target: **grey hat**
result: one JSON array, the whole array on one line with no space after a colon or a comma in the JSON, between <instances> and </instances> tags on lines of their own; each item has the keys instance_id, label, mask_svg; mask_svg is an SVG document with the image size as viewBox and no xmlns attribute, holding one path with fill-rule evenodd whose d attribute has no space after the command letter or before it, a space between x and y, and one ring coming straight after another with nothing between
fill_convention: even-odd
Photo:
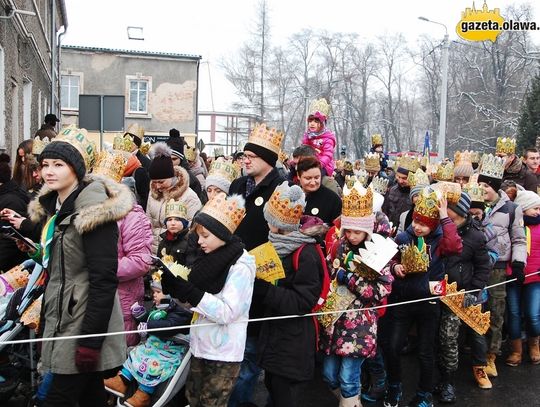
<instances>
[{"instance_id":1,"label":"grey hat","mask_svg":"<svg viewBox=\"0 0 540 407\"><path fill-rule=\"evenodd\" d=\"M215 174L211 175L208 175L208 176L205 181L205 183L206 187L213 186L219 188L219 189L227 194L229 194L229 190L231 183L230 181L225 178Z\"/></svg>"},{"instance_id":2,"label":"grey hat","mask_svg":"<svg viewBox=\"0 0 540 407\"><path fill-rule=\"evenodd\" d=\"M525 190L523 191L518 191L514 203L520 206L523 211L540 206L540 196L536 193L532 191Z\"/></svg>"}]
</instances>

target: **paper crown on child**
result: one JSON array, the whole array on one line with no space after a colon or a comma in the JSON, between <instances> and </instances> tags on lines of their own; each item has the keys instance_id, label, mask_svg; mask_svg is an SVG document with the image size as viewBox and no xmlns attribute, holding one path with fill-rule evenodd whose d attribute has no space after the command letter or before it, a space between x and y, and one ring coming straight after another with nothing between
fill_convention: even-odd
<instances>
[{"instance_id":1,"label":"paper crown on child","mask_svg":"<svg viewBox=\"0 0 540 407\"><path fill-rule=\"evenodd\" d=\"M373 206L373 190L370 188L366 189L358 180L350 189L346 184L343 190L341 224L341 229L357 230L366 232L370 236L373 232L374 223Z\"/></svg>"},{"instance_id":2,"label":"paper crown on child","mask_svg":"<svg viewBox=\"0 0 540 407\"><path fill-rule=\"evenodd\" d=\"M436 166L436 170L433 175L433 178L438 181L445 181L452 182L454 178L454 164L451 162L448 162L444 163L440 163Z\"/></svg>"},{"instance_id":3,"label":"paper crown on child","mask_svg":"<svg viewBox=\"0 0 540 407\"><path fill-rule=\"evenodd\" d=\"M380 155L377 153L373 153L369 152L371 153L366 154L364 161L364 169L367 171L376 171L376 172L380 171L381 167L380 162Z\"/></svg>"},{"instance_id":4,"label":"paper crown on child","mask_svg":"<svg viewBox=\"0 0 540 407\"><path fill-rule=\"evenodd\" d=\"M127 129L125 132L125 135L129 135L134 136L138 138L142 141L144 139L145 131L144 127L140 125L137 123L132 123Z\"/></svg>"},{"instance_id":5,"label":"paper crown on child","mask_svg":"<svg viewBox=\"0 0 540 407\"><path fill-rule=\"evenodd\" d=\"M467 150L463 150L465 151L456 151L454 154L454 166L456 167L460 165L471 165L472 167L472 152Z\"/></svg>"},{"instance_id":6,"label":"paper crown on child","mask_svg":"<svg viewBox=\"0 0 540 407\"><path fill-rule=\"evenodd\" d=\"M239 175L239 169L237 165L232 162L220 157L212 162L208 176L206 179L206 184L207 188L210 185L218 187L222 192L228 193L231 184Z\"/></svg>"},{"instance_id":7,"label":"paper crown on child","mask_svg":"<svg viewBox=\"0 0 540 407\"><path fill-rule=\"evenodd\" d=\"M496 147L496 154L505 154L510 155L515 153L516 145L516 140L515 138L505 137L499 137L497 138Z\"/></svg>"},{"instance_id":8,"label":"paper crown on child","mask_svg":"<svg viewBox=\"0 0 540 407\"><path fill-rule=\"evenodd\" d=\"M371 137L371 142L372 146L383 145L383 139L381 134L373 134Z\"/></svg>"},{"instance_id":9,"label":"paper crown on child","mask_svg":"<svg viewBox=\"0 0 540 407\"><path fill-rule=\"evenodd\" d=\"M59 141L67 142L68 143L75 147L82 157L87 171L93 166L96 156L96 147L94 142L87 138L88 133L86 129L80 129L72 125L61 130L61 132L50 142L53 143Z\"/></svg>"},{"instance_id":10,"label":"paper crown on child","mask_svg":"<svg viewBox=\"0 0 540 407\"><path fill-rule=\"evenodd\" d=\"M409 172L407 179L408 179L409 186L412 188L416 186L428 186L430 183L428 175L420 168L413 172Z\"/></svg>"},{"instance_id":11,"label":"paper crown on child","mask_svg":"<svg viewBox=\"0 0 540 407\"><path fill-rule=\"evenodd\" d=\"M50 142L49 138L45 136L42 140L39 136L36 136L33 141L32 148L32 154L36 156L39 155Z\"/></svg>"},{"instance_id":12,"label":"paper crown on child","mask_svg":"<svg viewBox=\"0 0 540 407\"><path fill-rule=\"evenodd\" d=\"M196 147L186 146L185 145L184 151L184 155L187 160L191 162L193 162L196 160L197 156Z\"/></svg>"},{"instance_id":13,"label":"paper crown on child","mask_svg":"<svg viewBox=\"0 0 540 407\"><path fill-rule=\"evenodd\" d=\"M348 161L344 161L343 165L343 169L346 171L353 171L353 166L352 162Z\"/></svg>"},{"instance_id":14,"label":"paper crown on child","mask_svg":"<svg viewBox=\"0 0 540 407\"><path fill-rule=\"evenodd\" d=\"M413 210L412 218L430 227L432 230L436 228L439 222L440 216L438 207L439 199L437 192L430 187L425 187L418 196L418 199Z\"/></svg>"},{"instance_id":15,"label":"paper crown on child","mask_svg":"<svg viewBox=\"0 0 540 407\"><path fill-rule=\"evenodd\" d=\"M120 151L116 151L108 152L107 150L103 150L98 153L92 172L94 174L101 175L111 179L117 182L121 182L127 163L127 157Z\"/></svg>"},{"instance_id":16,"label":"paper crown on child","mask_svg":"<svg viewBox=\"0 0 540 407\"><path fill-rule=\"evenodd\" d=\"M430 263L429 256L426 249L426 245L422 243L422 247L420 249L414 244L410 244L401 248L401 264L403 265L405 274L416 273L422 273L427 272Z\"/></svg>"},{"instance_id":17,"label":"paper crown on child","mask_svg":"<svg viewBox=\"0 0 540 407\"><path fill-rule=\"evenodd\" d=\"M467 192L471 199L471 202L475 202L484 203L485 199L484 198L484 189L481 185L476 182L470 182L464 186L463 189L464 192Z\"/></svg>"},{"instance_id":18,"label":"paper crown on child","mask_svg":"<svg viewBox=\"0 0 540 407\"><path fill-rule=\"evenodd\" d=\"M245 215L245 200L239 195L233 195L229 197L224 193L220 193L207 202L201 210L196 216L194 221L202 225L208 229L219 238L226 241L230 239L231 236L242 221Z\"/></svg>"},{"instance_id":19,"label":"paper crown on child","mask_svg":"<svg viewBox=\"0 0 540 407\"><path fill-rule=\"evenodd\" d=\"M369 176L368 172L364 169L360 169L355 171L354 172L355 181L359 182L362 186L366 187L368 182ZM351 187L355 184L354 183L350 185L349 184L349 188L353 188Z\"/></svg>"},{"instance_id":20,"label":"paper crown on child","mask_svg":"<svg viewBox=\"0 0 540 407\"><path fill-rule=\"evenodd\" d=\"M326 122L329 116L331 109L331 107L328 102L323 98L314 100L310 105L309 110L309 116L307 117L313 116L320 120L323 124Z\"/></svg>"},{"instance_id":21,"label":"paper crown on child","mask_svg":"<svg viewBox=\"0 0 540 407\"><path fill-rule=\"evenodd\" d=\"M470 151L471 163L479 163L481 159L481 153L477 151Z\"/></svg>"},{"instance_id":22,"label":"paper crown on child","mask_svg":"<svg viewBox=\"0 0 540 407\"><path fill-rule=\"evenodd\" d=\"M436 191L440 191L442 195L446 197L448 203L455 204L459 202L461 195L461 191L462 189L460 184L452 182L441 181L431 185L431 188Z\"/></svg>"},{"instance_id":23,"label":"paper crown on child","mask_svg":"<svg viewBox=\"0 0 540 407\"><path fill-rule=\"evenodd\" d=\"M480 166L479 174L491 178L502 179L504 174L505 166L505 159L495 156L491 154L483 154Z\"/></svg>"},{"instance_id":24,"label":"paper crown on child","mask_svg":"<svg viewBox=\"0 0 540 407\"><path fill-rule=\"evenodd\" d=\"M388 189L389 181L387 178L380 177L378 176L374 176L370 185L369 186L373 191L378 193L384 196Z\"/></svg>"},{"instance_id":25,"label":"paper crown on child","mask_svg":"<svg viewBox=\"0 0 540 407\"><path fill-rule=\"evenodd\" d=\"M480 335L484 335L490 327L490 311L482 312L482 304L476 304L468 307L464 307L464 302L465 290L460 290L458 291L456 282L448 283L448 276L445 274L446 288L446 296L441 297L441 301L447 305L454 313L457 316L471 328Z\"/></svg>"},{"instance_id":26,"label":"paper crown on child","mask_svg":"<svg viewBox=\"0 0 540 407\"><path fill-rule=\"evenodd\" d=\"M279 131L275 128L268 128L264 122L255 126L252 130L248 139L248 144L254 144L264 148L271 151L277 156L281 150L281 146L284 136L283 132Z\"/></svg>"},{"instance_id":27,"label":"paper crown on child","mask_svg":"<svg viewBox=\"0 0 540 407\"><path fill-rule=\"evenodd\" d=\"M166 202L165 209L165 219L173 217L184 219L187 219L187 209L184 203L178 200L178 201L171 198L170 200Z\"/></svg>"},{"instance_id":28,"label":"paper crown on child","mask_svg":"<svg viewBox=\"0 0 540 407\"><path fill-rule=\"evenodd\" d=\"M225 155L223 147L215 147L213 151L213 154L216 159Z\"/></svg>"},{"instance_id":29,"label":"paper crown on child","mask_svg":"<svg viewBox=\"0 0 540 407\"><path fill-rule=\"evenodd\" d=\"M303 214L306 204L305 195L300 187L296 185L289 186L286 180L276 187L270 198L265 205L263 209L265 220L271 225L285 231L289 231L298 230L301 218Z\"/></svg>"}]
</instances>

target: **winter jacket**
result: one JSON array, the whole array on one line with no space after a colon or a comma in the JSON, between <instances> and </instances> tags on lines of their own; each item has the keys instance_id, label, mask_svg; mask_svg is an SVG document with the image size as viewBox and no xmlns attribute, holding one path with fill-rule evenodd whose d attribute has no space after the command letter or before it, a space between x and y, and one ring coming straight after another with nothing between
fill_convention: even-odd
<instances>
[{"instance_id":1,"label":"winter jacket","mask_svg":"<svg viewBox=\"0 0 540 407\"><path fill-rule=\"evenodd\" d=\"M540 225L529 225L528 228L528 232L530 235L530 252L527 258L527 263L525 269L525 276L540 271ZM540 275L536 274L525 279L525 284L536 283L540 283Z\"/></svg>"},{"instance_id":2,"label":"winter jacket","mask_svg":"<svg viewBox=\"0 0 540 407\"><path fill-rule=\"evenodd\" d=\"M151 245L153 240L151 223L140 205L134 203L132 194L119 200L118 206L126 205L129 212L118 223L119 235L118 244L118 293L120 298L125 330L136 330L137 323L131 314L131 305L136 302L143 303L144 299L144 277L150 268L149 259L151 252ZM128 346L133 346L137 344L139 339L138 334L127 334L126 341Z\"/></svg>"},{"instance_id":3,"label":"winter jacket","mask_svg":"<svg viewBox=\"0 0 540 407\"><path fill-rule=\"evenodd\" d=\"M462 251L463 245L454 223L448 217L441 220L440 225L428 235L424 239L427 246L430 259L430 263L427 272L423 273L414 273L408 274L403 278L395 278L392 288L392 292L389 298L389 303L393 303L406 300L425 298L431 296L429 285L429 281L440 281L444 279L445 271L443 259L444 256L459 255ZM400 247L411 244L417 244L418 238L415 236L411 225L407 230L397 235L395 241ZM398 252L397 258L401 261L401 256Z\"/></svg>"},{"instance_id":4,"label":"winter jacket","mask_svg":"<svg viewBox=\"0 0 540 407\"><path fill-rule=\"evenodd\" d=\"M193 316L191 312L178 304L173 300L170 304L169 308L166 309L167 314L166 318L157 320L152 319L147 321L147 329L153 329L166 328L189 325ZM188 334L190 330L186 329L175 329L151 332L150 334L155 336L163 340L165 340L179 333Z\"/></svg>"},{"instance_id":5,"label":"winter jacket","mask_svg":"<svg viewBox=\"0 0 540 407\"><path fill-rule=\"evenodd\" d=\"M237 322L247 320L249 316L249 310L251 302L256 269L254 257L245 251L234 265L230 267L226 281L222 291L215 295L205 292L199 304L190 310L197 313L193 318L190 333L190 346L194 357L217 361L232 362L239 362L243 361L246 338L247 322ZM197 327L197 325L216 323L215 325Z\"/></svg>"},{"instance_id":6,"label":"winter jacket","mask_svg":"<svg viewBox=\"0 0 540 407\"><path fill-rule=\"evenodd\" d=\"M412 205L411 201L409 197L409 188L404 189L406 190L401 189L397 183L387 191L383 205L382 210L388 217L393 226L397 228L399 225L400 217L402 213L412 209Z\"/></svg>"},{"instance_id":7,"label":"winter jacket","mask_svg":"<svg viewBox=\"0 0 540 407\"><path fill-rule=\"evenodd\" d=\"M42 308L43 337L47 338L121 331L124 327L119 298L117 294L118 279L117 275L118 261L118 228L116 222L127 214L118 200L125 194L121 191L125 186L97 177L84 179L80 186L63 203L56 218L48 268L48 279L45 290ZM121 365L125 359L126 351L125 340L122 335L43 343L41 358L44 369L56 374L79 374L75 362L75 353L78 345L100 350L100 358L95 371L104 371ZM30 203L29 210L32 221L37 223L51 216L54 212L58 194L44 186L37 198Z\"/></svg>"},{"instance_id":8,"label":"winter jacket","mask_svg":"<svg viewBox=\"0 0 540 407\"><path fill-rule=\"evenodd\" d=\"M151 221L153 236L152 250L153 254L157 253L159 241L159 236L166 230L164 225L165 217L165 210L166 202L172 199L181 201L187 207L187 218L190 222L195 214L202 206L201 202L195 192L189 188L189 175L185 169L177 166L175 169L175 174L177 178L177 183L170 189L162 193L158 192L152 185L148 200L146 212Z\"/></svg>"},{"instance_id":9,"label":"winter jacket","mask_svg":"<svg viewBox=\"0 0 540 407\"><path fill-rule=\"evenodd\" d=\"M160 235L161 239L158 249L157 255L161 258L165 255L171 255L176 263L186 265L186 253L188 249L188 237L189 229L184 229L178 234L170 239L167 237L168 232L165 232Z\"/></svg>"},{"instance_id":10,"label":"winter jacket","mask_svg":"<svg viewBox=\"0 0 540 407\"><path fill-rule=\"evenodd\" d=\"M258 354L257 358L259 366L271 373L298 381L310 380L313 376L317 338L314 320L312 317L264 321L261 325L258 346ZM260 301L264 307L264 316L302 315L310 312L318 301L322 283L323 270L320 258L313 244L307 244L301 251L298 261L298 270L294 270L293 265L294 252L281 259L285 272L285 278L278 280L276 284L270 286L264 298L254 297L254 301Z\"/></svg>"},{"instance_id":11,"label":"winter jacket","mask_svg":"<svg viewBox=\"0 0 540 407\"><path fill-rule=\"evenodd\" d=\"M525 234L523 226L523 214L521 208L510 200L504 191L499 191L500 198L493 207L486 210L486 216L482 223L485 225L491 223L497 235L497 245L498 259L495 268L505 268L508 261L512 262L517 261L526 263L527 254ZM510 221L513 217L513 222Z\"/></svg>"},{"instance_id":12,"label":"winter jacket","mask_svg":"<svg viewBox=\"0 0 540 407\"><path fill-rule=\"evenodd\" d=\"M137 150L136 155L142 166L146 171L149 171L149 169L151 162L150 158L142 153L140 150Z\"/></svg>"},{"instance_id":13,"label":"winter jacket","mask_svg":"<svg viewBox=\"0 0 540 407\"><path fill-rule=\"evenodd\" d=\"M449 282L457 282L458 289L463 289L467 290L484 288L487 284L491 268L491 263L487 248L484 234L481 229L481 225L469 215L463 224L457 228L458 233L462 240L463 248L461 254L447 257L445 261L445 268Z\"/></svg>"},{"instance_id":14,"label":"winter jacket","mask_svg":"<svg viewBox=\"0 0 540 407\"><path fill-rule=\"evenodd\" d=\"M315 150L317 157L321 163L322 167L326 170L326 175L332 175L335 167L334 154L336 143L336 138L333 132L328 129L326 129L320 134L313 136L308 132L304 133L303 137L302 144L310 146Z\"/></svg>"},{"instance_id":15,"label":"winter jacket","mask_svg":"<svg viewBox=\"0 0 540 407\"><path fill-rule=\"evenodd\" d=\"M0 185L0 210L6 208L12 209L25 218L27 211L27 206L30 200L29 196L15 181L11 180ZM0 236L0 272L5 272L27 259L27 256L17 248L15 241L6 237ZM0 226L10 226L10 223L6 221L0 221Z\"/></svg>"},{"instance_id":16,"label":"winter jacket","mask_svg":"<svg viewBox=\"0 0 540 407\"><path fill-rule=\"evenodd\" d=\"M205 164L204 163L203 158L198 155L196 160L194 162L190 162L189 168L190 167L189 171L197 178L203 190L205 188L206 177L208 176L208 171Z\"/></svg>"},{"instance_id":17,"label":"winter jacket","mask_svg":"<svg viewBox=\"0 0 540 407\"><path fill-rule=\"evenodd\" d=\"M45 123L44 123L37 132L36 132L34 137L38 137L42 140L46 137L50 140L54 139L56 137L57 133L55 128L56 127L49 124Z\"/></svg>"},{"instance_id":18,"label":"winter jacket","mask_svg":"<svg viewBox=\"0 0 540 407\"><path fill-rule=\"evenodd\" d=\"M319 217L326 225L331 225L334 220L341 215L342 203L340 197L329 189L322 185L317 191L306 194L306 205L304 211L304 215L310 215Z\"/></svg>"},{"instance_id":19,"label":"winter jacket","mask_svg":"<svg viewBox=\"0 0 540 407\"><path fill-rule=\"evenodd\" d=\"M527 190L537 193L538 181L536 175L531 172L528 168L525 163L522 162L520 158L516 156L514 160L516 160L504 171L503 181L508 180L514 181L517 184L523 186Z\"/></svg>"}]
</instances>

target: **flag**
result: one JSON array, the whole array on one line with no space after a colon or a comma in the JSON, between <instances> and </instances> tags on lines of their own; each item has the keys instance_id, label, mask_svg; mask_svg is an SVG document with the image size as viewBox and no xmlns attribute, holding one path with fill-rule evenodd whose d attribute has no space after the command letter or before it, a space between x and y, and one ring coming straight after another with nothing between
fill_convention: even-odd
<instances>
[{"instance_id":1,"label":"flag","mask_svg":"<svg viewBox=\"0 0 540 407\"><path fill-rule=\"evenodd\" d=\"M430 153L430 146L429 133L427 130L425 135L424 142L424 143L422 155L425 156L427 156L429 159Z\"/></svg>"}]
</instances>

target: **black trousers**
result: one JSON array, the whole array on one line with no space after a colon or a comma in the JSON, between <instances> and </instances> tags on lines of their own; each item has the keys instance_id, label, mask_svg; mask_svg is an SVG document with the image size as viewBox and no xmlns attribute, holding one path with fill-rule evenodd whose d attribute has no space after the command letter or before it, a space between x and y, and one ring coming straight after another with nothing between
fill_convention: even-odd
<instances>
[{"instance_id":1,"label":"black trousers","mask_svg":"<svg viewBox=\"0 0 540 407\"><path fill-rule=\"evenodd\" d=\"M268 406L273 407L294 407L298 406L298 387L302 382L295 381L285 377L266 372L265 373L265 385L269 393L269 398L270 398Z\"/></svg>"},{"instance_id":2,"label":"black trousers","mask_svg":"<svg viewBox=\"0 0 540 407\"><path fill-rule=\"evenodd\" d=\"M105 406L107 397L103 381L103 372L92 372L88 373L67 375L59 374L54 374L50 388L43 406L46 407L73 407L78 405L80 407L98 407Z\"/></svg>"},{"instance_id":3,"label":"black trousers","mask_svg":"<svg viewBox=\"0 0 540 407\"><path fill-rule=\"evenodd\" d=\"M386 327L384 340L388 382L392 384L402 383L401 353L411 325L416 324L419 342L418 347L418 354L420 373L418 391L433 392L433 374L435 363L435 340L439 326L440 306L438 301L427 301L425 302L415 303L388 308L385 318Z\"/></svg>"}]
</instances>

